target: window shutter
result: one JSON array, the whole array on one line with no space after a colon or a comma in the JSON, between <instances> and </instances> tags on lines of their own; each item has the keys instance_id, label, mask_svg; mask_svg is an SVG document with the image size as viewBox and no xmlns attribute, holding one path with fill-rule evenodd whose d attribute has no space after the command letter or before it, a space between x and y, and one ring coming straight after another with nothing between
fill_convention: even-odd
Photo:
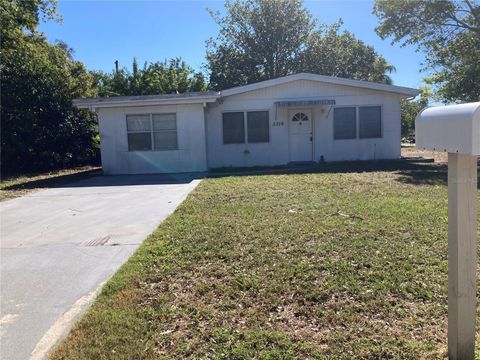
<instances>
[{"instance_id":1,"label":"window shutter","mask_svg":"<svg viewBox=\"0 0 480 360\"><path fill-rule=\"evenodd\" d=\"M245 141L244 116L244 112L230 112L226 113L223 113L223 140L224 144L244 143Z\"/></svg>"},{"instance_id":2,"label":"window shutter","mask_svg":"<svg viewBox=\"0 0 480 360\"><path fill-rule=\"evenodd\" d=\"M359 138L382 138L381 119L381 106L366 106L364 107L359 107Z\"/></svg>"},{"instance_id":3,"label":"window shutter","mask_svg":"<svg viewBox=\"0 0 480 360\"><path fill-rule=\"evenodd\" d=\"M334 139L356 139L356 107L340 107L338 108L334 108Z\"/></svg>"},{"instance_id":4,"label":"window shutter","mask_svg":"<svg viewBox=\"0 0 480 360\"><path fill-rule=\"evenodd\" d=\"M248 142L251 143L269 142L269 111L253 111L247 113L247 130Z\"/></svg>"}]
</instances>

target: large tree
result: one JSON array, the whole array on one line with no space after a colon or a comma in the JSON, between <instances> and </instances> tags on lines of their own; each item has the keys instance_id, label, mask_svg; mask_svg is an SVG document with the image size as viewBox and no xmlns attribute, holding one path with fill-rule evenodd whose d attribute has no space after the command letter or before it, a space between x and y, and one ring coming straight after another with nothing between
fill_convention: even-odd
<instances>
[{"instance_id":1,"label":"large tree","mask_svg":"<svg viewBox=\"0 0 480 360\"><path fill-rule=\"evenodd\" d=\"M380 20L380 24L375 31L383 38L392 37L392 43L411 44L417 45L418 49L426 52L427 61L426 68L434 74L426 79L433 85L439 97L445 101L478 101L480 96L480 3L476 0L375 0L374 12Z\"/></svg>"},{"instance_id":2,"label":"large tree","mask_svg":"<svg viewBox=\"0 0 480 360\"><path fill-rule=\"evenodd\" d=\"M341 32L341 21L329 26L320 24L303 5L302 0L234 0L226 2L226 13L223 17L217 12L209 12L220 27L219 36L207 42L207 65L210 72L210 80L211 86L218 89L241 85L304 71L371 81L389 82L388 73L394 70L373 48L358 40L350 32Z\"/></svg>"},{"instance_id":3,"label":"large tree","mask_svg":"<svg viewBox=\"0 0 480 360\"><path fill-rule=\"evenodd\" d=\"M42 34L37 31L38 22L44 18L55 18L55 2L34 0L0 0L2 10L0 14L2 39L0 51L1 61L0 67L1 87L1 145L2 173L29 171L87 163L95 161L98 153L96 118L90 112L77 110L72 107L72 98L95 95L91 77L83 64L73 59L71 50L64 43L50 44Z\"/></svg>"},{"instance_id":4,"label":"large tree","mask_svg":"<svg viewBox=\"0 0 480 360\"><path fill-rule=\"evenodd\" d=\"M309 36L306 48L299 57L300 71L315 73L339 77L370 81L391 84L392 80L388 74L396 70L394 67L386 61L383 57L378 55L373 47L356 38L353 34L347 31L340 31L343 22L339 21L331 26L322 25Z\"/></svg>"}]
</instances>

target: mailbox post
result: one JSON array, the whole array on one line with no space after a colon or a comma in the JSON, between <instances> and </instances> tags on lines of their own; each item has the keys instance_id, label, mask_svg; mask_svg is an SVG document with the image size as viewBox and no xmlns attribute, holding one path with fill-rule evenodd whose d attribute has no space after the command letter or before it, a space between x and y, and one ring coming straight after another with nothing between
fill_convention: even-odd
<instances>
[{"instance_id":1,"label":"mailbox post","mask_svg":"<svg viewBox=\"0 0 480 360\"><path fill-rule=\"evenodd\" d=\"M474 359L475 337L476 301L477 225L477 157L480 153L480 102L466 104L427 108L421 111L416 118L416 148L437 151L448 152L448 349L449 359L455 360L459 359Z\"/></svg>"}]
</instances>

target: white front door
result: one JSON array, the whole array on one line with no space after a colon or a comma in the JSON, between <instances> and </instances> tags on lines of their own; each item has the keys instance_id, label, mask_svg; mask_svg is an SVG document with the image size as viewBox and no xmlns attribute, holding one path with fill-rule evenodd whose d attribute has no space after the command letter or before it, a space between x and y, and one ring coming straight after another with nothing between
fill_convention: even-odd
<instances>
[{"instance_id":1,"label":"white front door","mask_svg":"<svg viewBox=\"0 0 480 360\"><path fill-rule=\"evenodd\" d=\"M313 160L313 124L312 113L311 109L290 109L288 114L289 118L289 132L290 154L290 162L308 162Z\"/></svg>"}]
</instances>

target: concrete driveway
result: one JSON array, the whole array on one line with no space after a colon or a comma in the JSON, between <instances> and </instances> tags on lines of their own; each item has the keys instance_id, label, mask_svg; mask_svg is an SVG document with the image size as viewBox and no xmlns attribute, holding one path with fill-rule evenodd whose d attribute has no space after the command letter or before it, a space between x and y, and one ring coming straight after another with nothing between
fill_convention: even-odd
<instances>
[{"instance_id":1,"label":"concrete driveway","mask_svg":"<svg viewBox=\"0 0 480 360\"><path fill-rule=\"evenodd\" d=\"M48 352L69 329L96 296L102 285L130 256L144 239L181 203L200 181L198 177L186 175L144 175L140 176L100 176L79 181L66 186L44 190L19 198L0 203L0 242L1 246L0 261L1 310L0 319L0 358L12 360L21 359L43 359Z\"/></svg>"}]
</instances>

